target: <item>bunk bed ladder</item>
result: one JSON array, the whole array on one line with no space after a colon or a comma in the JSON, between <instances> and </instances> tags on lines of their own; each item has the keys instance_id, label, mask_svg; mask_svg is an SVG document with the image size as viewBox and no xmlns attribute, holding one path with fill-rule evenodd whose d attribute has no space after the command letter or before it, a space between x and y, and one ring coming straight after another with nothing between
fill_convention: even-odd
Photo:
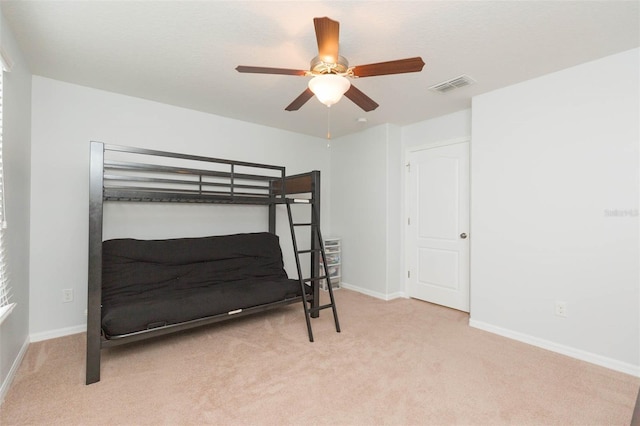
<instances>
[{"instance_id":1,"label":"bunk bed ladder","mask_svg":"<svg viewBox=\"0 0 640 426\"><path fill-rule=\"evenodd\" d=\"M309 278L303 278L299 254L314 253L320 253L323 265L327 265L326 255L322 236L319 225L313 218L319 218L319 213L313 200L305 199L292 199L288 198L286 204L295 257L298 276L303 296L302 298L310 343L314 341L310 318L321 310L329 308L332 309L336 330L336 332L340 332L340 328L331 280L327 271L327 267L323 268L325 272L322 276L313 276ZM314 304L308 298L307 293L305 288L308 283L313 283L317 286L322 279L326 280L330 299L330 303L323 305ZM312 211L310 223L294 223L291 208L291 204L307 204L311 206ZM312 248L307 250L299 250L297 244L295 227L310 227L312 240L311 245ZM317 245L314 245L313 239L316 239Z\"/></svg>"}]
</instances>

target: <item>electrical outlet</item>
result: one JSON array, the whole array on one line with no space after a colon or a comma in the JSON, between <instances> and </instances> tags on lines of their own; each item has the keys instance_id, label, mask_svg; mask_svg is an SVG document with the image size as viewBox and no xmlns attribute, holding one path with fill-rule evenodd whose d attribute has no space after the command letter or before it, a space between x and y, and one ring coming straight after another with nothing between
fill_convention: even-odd
<instances>
[{"instance_id":1,"label":"electrical outlet","mask_svg":"<svg viewBox=\"0 0 640 426\"><path fill-rule=\"evenodd\" d=\"M556 301L555 304L555 314L560 317L567 317L567 303L562 301Z\"/></svg>"},{"instance_id":2,"label":"electrical outlet","mask_svg":"<svg viewBox=\"0 0 640 426\"><path fill-rule=\"evenodd\" d=\"M63 289L62 292L62 302L65 303L72 302L73 300L73 289Z\"/></svg>"}]
</instances>

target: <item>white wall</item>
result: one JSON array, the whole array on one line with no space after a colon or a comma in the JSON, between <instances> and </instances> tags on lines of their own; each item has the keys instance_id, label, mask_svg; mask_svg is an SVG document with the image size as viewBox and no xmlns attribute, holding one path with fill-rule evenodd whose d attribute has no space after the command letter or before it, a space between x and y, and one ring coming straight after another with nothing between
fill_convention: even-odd
<instances>
[{"instance_id":1,"label":"white wall","mask_svg":"<svg viewBox=\"0 0 640 426\"><path fill-rule=\"evenodd\" d=\"M471 323L476 326L640 376L640 292L638 204L639 184L639 50L635 49L476 97L473 101L473 130L471 178ZM568 307L567 319L554 315L555 301L565 301ZM617 209L622 216L611 216Z\"/></svg>"},{"instance_id":2,"label":"white wall","mask_svg":"<svg viewBox=\"0 0 640 426\"><path fill-rule=\"evenodd\" d=\"M6 390L28 343L29 297L29 222L30 204L29 193L30 189L31 89L31 74L3 16L0 16L0 44L13 62L12 71L4 75L3 94L3 154L6 201L6 213L8 225L6 232L6 250L9 276L12 293L11 301L18 304L10 315L0 326L0 402Z\"/></svg>"},{"instance_id":3,"label":"white wall","mask_svg":"<svg viewBox=\"0 0 640 426\"><path fill-rule=\"evenodd\" d=\"M35 340L80 330L84 327L87 290L88 188L89 140L96 140L108 143L286 166L288 175L316 169L322 172L323 188L329 188L329 153L324 140L149 101L106 92L35 76L33 80L31 207L31 250L30 333ZM267 230L267 213L265 207L230 206L120 205L105 205L105 238L122 237L159 238ZM62 290L66 287L74 290L75 300L71 303L61 303ZM290 240L283 238L282 246L286 259L290 259ZM323 227L330 227L328 215L323 213ZM328 211L329 197L323 198L323 212ZM280 225L286 224L286 218L280 213ZM290 274L291 264L288 260L286 266ZM288 231L279 226L279 231Z\"/></svg>"},{"instance_id":4,"label":"white wall","mask_svg":"<svg viewBox=\"0 0 640 426\"><path fill-rule=\"evenodd\" d=\"M471 109L467 109L461 111L449 114L432 119L402 127L402 145L405 152L409 149L420 147L427 147L437 143L451 140L471 137Z\"/></svg>"},{"instance_id":5,"label":"white wall","mask_svg":"<svg viewBox=\"0 0 640 426\"><path fill-rule=\"evenodd\" d=\"M334 236L342 238L342 277L344 285L374 296L384 298L393 297L392 293L396 292L399 272L398 249L397 232L400 199L397 185L398 175L394 170L399 165L400 151L399 128L391 125L382 125L334 140L331 149L331 223Z\"/></svg>"},{"instance_id":6,"label":"white wall","mask_svg":"<svg viewBox=\"0 0 640 426\"><path fill-rule=\"evenodd\" d=\"M403 278L402 235L403 225L402 216L403 212L402 205L402 187L404 167L402 161L402 130L399 126L387 125L386 164L387 185L386 190L386 261L387 265L386 284L386 299L404 296Z\"/></svg>"}]
</instances>

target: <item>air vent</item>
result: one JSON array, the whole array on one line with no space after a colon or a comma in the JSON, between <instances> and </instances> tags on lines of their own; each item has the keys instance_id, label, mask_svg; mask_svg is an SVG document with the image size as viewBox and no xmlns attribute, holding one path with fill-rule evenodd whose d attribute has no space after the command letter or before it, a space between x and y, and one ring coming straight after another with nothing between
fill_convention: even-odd
<instances>
[{"instance_id":1,"label":"air vent","mask_svg":"<svg viewBox=\"0 0 640 426\"><path fill-rule=\"evenodd\" d=\"M466 75L461 75L461 76L445 81L429 87L429 90L441 93L446 93L455 89L461 88L475 83L475 80Z\"/></svg>"}]
</instances>

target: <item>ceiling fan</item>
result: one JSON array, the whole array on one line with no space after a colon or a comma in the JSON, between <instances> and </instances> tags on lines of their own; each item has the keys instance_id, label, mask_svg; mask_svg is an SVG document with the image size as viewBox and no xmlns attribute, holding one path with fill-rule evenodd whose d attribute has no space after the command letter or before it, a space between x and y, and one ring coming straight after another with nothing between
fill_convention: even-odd
<instances>
[{"instance_id":1,"label":"ceiling fan","mask_svg":"<svg viewBox=\"0 0 640 426\"><path fill-rule=\"evenodd\" d=\"M312 76L307 89L284 109L288 111L296 111L306 103L315 94L323 104L330 106L338 102L343 95L367 112L376 109L379 105L369 97L350 83L347 78L358 78L374 76L415 72L420 72L425 64L421 57L417 57L349 67L347 59L339 55L339 23L327 17L314 18L314 23L318 48L318 55L312 59L309 70L247 66L237 66L236 71L244 73L277 74L299 76Z\"/></svg>"}]
</instances>

